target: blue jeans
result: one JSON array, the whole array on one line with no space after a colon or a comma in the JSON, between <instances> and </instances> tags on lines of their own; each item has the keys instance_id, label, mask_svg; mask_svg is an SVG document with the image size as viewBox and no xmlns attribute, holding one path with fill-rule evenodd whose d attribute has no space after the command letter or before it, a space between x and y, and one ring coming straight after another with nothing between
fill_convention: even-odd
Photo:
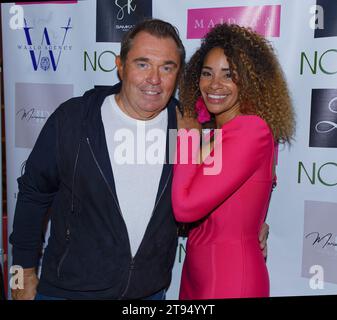
<instances>
[{"instance_id":1,"label":"blue jeans","mask_svg":"<svg viewBox=\"0 0 337 320\"><path fill-rule=\"evenodd\" d=\"M140 300L165 300L166 298L166 290L164 289L152 295L142 299ZM35 297L35 300L67 300L64 298L54 297L48 296L38 293L37 293Z\"/></svg>"},{"instance_id":2,"label":"blue jeans","mask_svg":"<svg viewBox=\"0 0 337 320\"><path fill-rule=\"evenodd\" d=\"M37 293L34 299L35 300L67 300L64 298L54 297L43 295L44 294Z\"/></svg>"},{"instance_id":3,"label":"blue jeans","mask_svg":"<svg viewBox=\"0 0 337 320\"><path fill-rule=\"evenodd\" d=\"M140 300L165 300L166 298L166 290L164 289L152 295L142 299Z\"/></svg>"}]
</instances>

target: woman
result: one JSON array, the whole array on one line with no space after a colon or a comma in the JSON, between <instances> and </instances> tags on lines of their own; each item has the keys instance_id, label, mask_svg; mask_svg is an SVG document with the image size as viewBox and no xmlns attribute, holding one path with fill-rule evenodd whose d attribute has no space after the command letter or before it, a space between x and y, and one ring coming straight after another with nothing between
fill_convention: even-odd
<instances>
[{"instance_id":1,"label":"woman","mask_svg":"<svg viewBox=\"0 0 337 320\"><path fill-rule=\"evenodd\" d=\"M208 33L187 65L180 84L180 100L184 109L184 117L177 111L179 128L200 127L191 116L197 109L199 121L210 116L220 134L215 134L210 140L210 153L205 153L206 148L192 152L188 149L187 165L180 160L186 151L182 141L190 132L180 129L178 135L177 156L178 162L175 166L172 191L173 208L177 221L193 224L188 237L185 260L181 280L180 299L204 299L254 297L269 297L269 278L265 262L258 241L258 233L267 213L272 186L275 180L274 167L274 152L276 143L289 143L294 130L294 117L286 83L276 57L266 39L248 29L235 25L222 24L217 26ZM221 161L220 169L214 174L205 172L212 157L214 161ZM197 163L200 157L202 163Z\"/></svg>"}]
</instances>

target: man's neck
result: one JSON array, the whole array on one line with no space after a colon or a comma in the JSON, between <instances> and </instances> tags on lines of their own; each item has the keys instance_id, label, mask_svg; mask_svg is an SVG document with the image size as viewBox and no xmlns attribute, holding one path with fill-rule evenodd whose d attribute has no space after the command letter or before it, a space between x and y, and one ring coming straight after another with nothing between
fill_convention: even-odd
<instances>
[{"instance_id":1,"label":"man's neck","mask_svg":"<svg viewBox=\"0 0 337 320\"><path fill-rule=\"evenodd\" d=\"M152 113L150 112L149 112L146 114L142 113L142 114L133 109L127 106L130 105L124 101L127 100L124 98L122 93L120 93L115 95L115 99L118 106L123 113L132 118L138 120L144 120L142 121L150 120L156 117L161 111Z\"/></svg>"}]
</instances>

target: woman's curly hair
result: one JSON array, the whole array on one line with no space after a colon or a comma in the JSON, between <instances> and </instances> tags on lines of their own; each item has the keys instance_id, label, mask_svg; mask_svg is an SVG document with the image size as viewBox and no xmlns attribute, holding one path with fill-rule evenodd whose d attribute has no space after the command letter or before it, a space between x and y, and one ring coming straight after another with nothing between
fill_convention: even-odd
<instances>
[{"instance_id":1,"label":"woman's curly hair","mask_svg":"<svg viewBox=\"0 0 337 320\"><path fill-rule=\"evenodd\" d=\"M214 27L203 39L200 47L193 55L187 64L179 83L179 98L185 112L191 115L196 115L194 108L197 99L201 94L199 88L199 81L204 59L207 54L211 49L219 47L223 49L228 61L232 76L233 81L237 84L239 91L239 100L241 113L246 114L256 114L265 120L270 127L274 135L275 141L282 143L287 142L289 143L294 133L295 122L293 109L286 82L282 71L271 44L263 37L254 32L250 29L233 24L222 24Z\"/></svg>"}]
</instances>

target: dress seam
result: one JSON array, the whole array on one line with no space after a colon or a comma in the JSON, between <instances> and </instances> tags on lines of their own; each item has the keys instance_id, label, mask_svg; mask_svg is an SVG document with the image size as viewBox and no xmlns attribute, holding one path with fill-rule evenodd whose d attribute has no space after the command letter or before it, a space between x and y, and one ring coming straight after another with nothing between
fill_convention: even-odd
<instances>
[{"instance_id":1,"label":"dress seam","mask_svg":"<svg viewBox=\"0 0 337 320\"><path fill-rule=\"evenodd\" d=\"M246 271L245 273L246 268L245 263L246 265L245 248L245 243L243 234L241 232L242 250L242 275L241 292L241 297L245 297L246 285Z\"/></svg>"}]
</instances>

